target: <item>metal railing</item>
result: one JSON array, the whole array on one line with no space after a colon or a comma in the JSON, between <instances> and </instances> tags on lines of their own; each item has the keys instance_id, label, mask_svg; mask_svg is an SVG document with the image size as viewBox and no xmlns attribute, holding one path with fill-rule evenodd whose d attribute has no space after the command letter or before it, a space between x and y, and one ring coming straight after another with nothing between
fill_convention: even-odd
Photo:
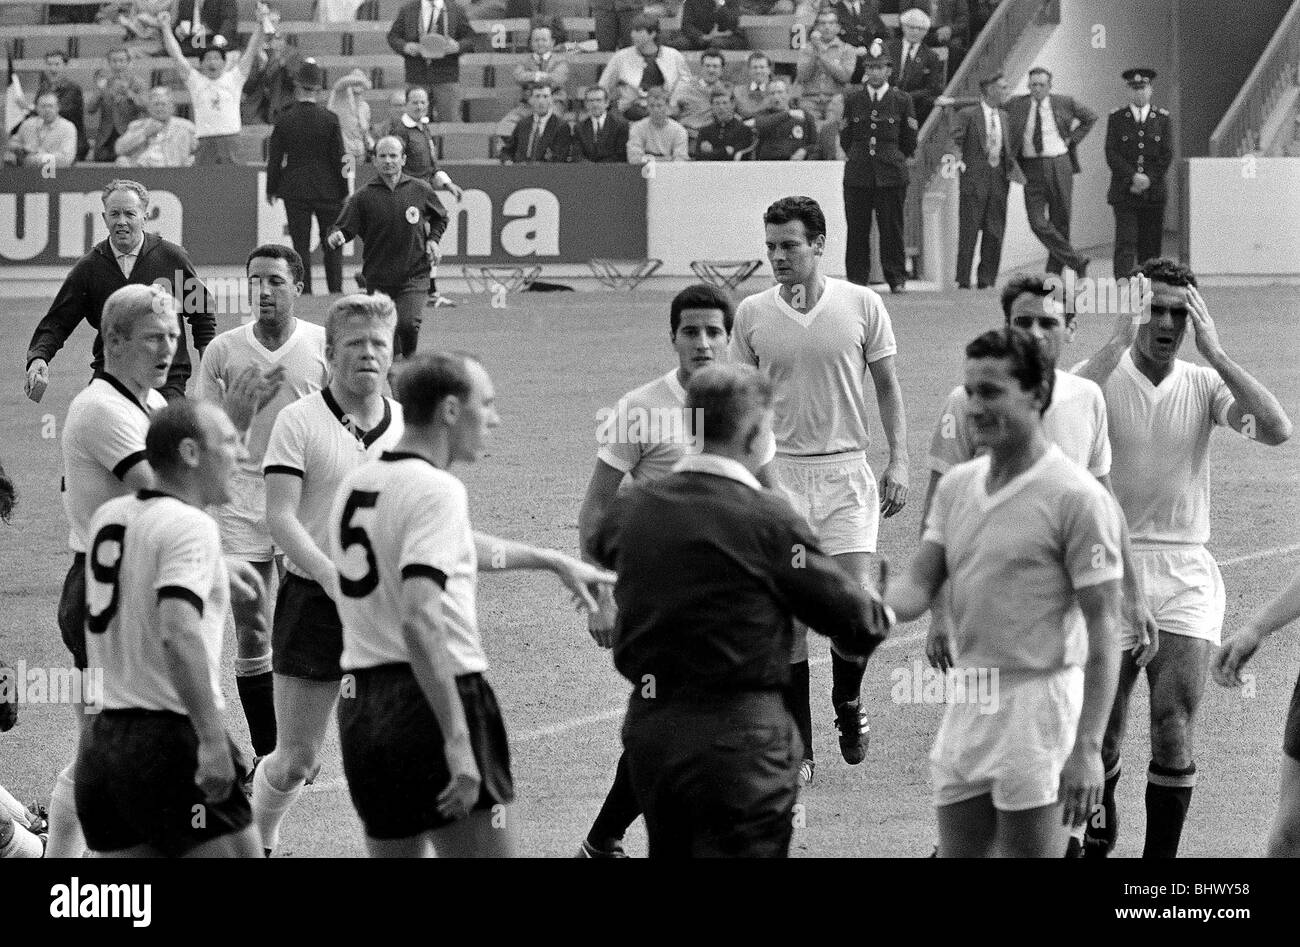
<instances>
[{"instance_id":1,"label":"metal railing","mask_svg":"<svg viewBox=\"0 0 1300 947\"><path fill-rule=\"evenodd\" d=\"M979 96L978 78L1000 69L1027 27L1035 22L1059 23L1059 0L1002 0L954 75L950 77L944 94L955 98ZM922 201L934 175L939 171L949 136L949 114L947 110L935 107L919 130L915 164L910 169L910 181L905 200L904 217L904 239L907 255L920 259L923 244L923 224Z\"/></svg>"},{"instance_id":2,"label":"metal railing","mask_svg":"<svg viewBox=\"0 0 1300 947\"><path fill-rule=\"evenodd\" d=\"M1295 1L1279 25L1272 38L1209 139L1209 156L1214 157L1233 157L1254 152L1260 147L1259 134L1282 94L1289 88L1297 85L1297 70L1300 65L1300 0Z\"/></svg>"}]
</instances>

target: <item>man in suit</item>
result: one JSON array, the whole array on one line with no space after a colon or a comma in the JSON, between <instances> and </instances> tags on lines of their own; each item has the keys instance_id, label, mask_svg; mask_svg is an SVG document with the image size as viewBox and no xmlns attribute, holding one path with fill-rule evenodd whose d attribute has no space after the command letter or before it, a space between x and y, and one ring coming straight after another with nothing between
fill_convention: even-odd
<instances>
[{"instance_id":1,"label":"man in suit","mask_svg":"<svg viewBox=\"0 0 1300 947\"><path fill-rule=\"evenodd\" d=\"M836 0L836 2L823 5L822 9L832 10L837 14L841 28L841 39L851 47L866 48L874 38L890 39L892 34L889 28L880 17L880 0Z\"/></svg>"},{"instance_id":2,"label":"man in suit","mask_svg":"<svg viewBox=\"0 0 1300 947\"><path fill-rule=\"evenodd\" d=\"M693 51L711 49L743 50L749 48L747 37L740 29L739 20L743 14L739 0L686 0L682 9L680 37L669 43L680 49Z\"/></svg>"},{"instance_id":3,"label":"man in suit","mask_svg":"<svg viewBox=\"0 0 1300 947\"><path fill-rule=\"evenodd\" d=\"M933 49L923 44L931 24L930 18L919 9L910 9L900 16L903 37L891 42L888 47L895 67L893 85L911 97L918 126L924 123L938 96L942 94L945 83L945 66ZM862 55L850 81L854 83L861 82L870 56Z\"/></svg>"},{"instance_id":4,"label":"man in suit","mask_svg":"<svg viewBox=\"0 0 1300 947\"><path fill-rule=\"evenodd\" d=\"M627 159L626 150L629 126L625 119L610 110L608 93L603 87L596 85L587 89L585 96L586 115L576 124L572 139L571 160L577 162L585 161L597 163L625 163Z\"/></svg>"},{"instance_id":5,"label":"man in suit","mask_svg":"<svg viewBox=\"0 0 1300 947\"><path fill-rule=\"evenodd\" d=\"M1029 71L1029 94L1012 98L1007 107L1012 147L1026 176L1025 203L1030 227L1049 252L1047 272L1060 274L1067 265L1081 278L1090 260L1072 246L1069 239L1073 182L1071 177L1080 170L1076 150L1096 122L1096 114L1069 96L1051 93L1052 74L1042 66Z\"/></svg>"},{"instance_id":6,"label":"man in suit","mask_svg":"<svg viewBox=\"0 0 1300 947\"><path fill-rule=\"evenodd\" d=\"M520 121L503 146L500 155L502 164L548 163L562 163L569 160L572 149L571 132L564 118L552 112L552 90L548 82L534 84L529 93L530 114Z\"/></svg>"},{"instance_id":7,"label":"man in suit","mask_svg":"<svg viewBox=\"0 0 1300 947\"><path fill-rule=\"evenodd\" d=\"M947 76L953 76L969 48L974 35L971 31L971 16L969 0L934 0L929 6L933 15L932 29L926 41L929 46L937 48L941 47L947 49L946 70Z\"/></svg>"},{"instance_id":8,"label":"man in suit","mask_svg":"<svg viewBox=\"0 0 1300 947\"><path fill-rule=\"evenodd\" d=\"M1162 234L1167 191L1165 177L1173 158L1171 121L1167 109L1151 107L1152 81L1158 73L1148 68L1133 68L1121 73L1130 88L1130 103L1112 112L1108 120L1105 153L1112 176L1107 199L1114 209L1116 223L1114 259L1115 278L1127 276L1143 261L1161 256Z\"/></svg>"},{"instance_id":9,"label":"man in suit","mask_svg":"<svg viewBox=\"0 0 1300 947\"><path fill-rule=\"evenodd\" d=\"M865 286L869 283L871 264L870 236L873 212L879 227L881 267L892 292L902 293L906 279L906 263L903 233L903 207L909 176L907 162L917 148L917 126L911 97L888 83L892 61L882 42L876 39L862 65L866 74L866 86L848 95L840 142L847 156L843 185L847 228L846 273L849 281Z\"/></svg>"},{"instance_id":10,"label":"man in suit","mask_svg":"<svg viewBox=\"0 0 1300 947\"><path fill-rule=\"evenodd\" d=\"M345 171L345 150L338 116L315 101L323 82L323 72L315 60L309 58L302 62L295 77L295 103L282 113L270 136L267 169L267 199L272 205L277 198L284 198L290 238L303 263L303 294L312 295L311 256L311 219L315 216L320 233L324 236L341 213L347 190ZM342 251L321 242L328 293L342 293Z\"/></svg>"},{"instance_id":11,"label":"man in suit","mask_svg":"<svg viewBox=\"0 0 1300 947\"><path fill-rule=\"evenodd\" d=\"M275 124L286 110L295 103L295 79L303 59L298 53L287 45L287 38L283 32L267 35L263 50L253 65L243 88L243 112L245 124Z\"/></svg>"},{"instance_id":12,"label":"man in suit","mask_svg":"<svg viewBox=\"0 0 1300 947\"><path fill-rule=\"evenodd\" d=\"M213 37L222 36L228 44L233 45L238 38L238 0L181 0L172 21L185 56L201 56L204 49L211 46Z\"/></svg>"},{"instance_id":13,"label":"man in suit","mask_svg":"<svg viewBox=\"0 0 1300 947\"><path fill-rule=\"evenodd\" d=\"M960 171L959 240L956 269L958 288L968 288L976 238L982 233L977 285L982 290L995 284L999 269L1010 180L1025 181L1017 165L1008 132L1010 118L1002 107L1009 87L1002 73L998 72L980 81L982 102L959 112L952 126L949 153L957 157Z\"/></svg>"},{"instance_id":14,"label":"man in suit","mask_svg":"<svg viewBox=\"0 0 1300 947\"><path fill-rule=\"evenodd\" d=\"M468 16L463 7L455 0L412 0L401 7L387 35L388 46L404 58L404 79L407 86L422 86L429 92L437 122L461 122L459 91L459 60L462 42L473 35ZM431 34L437 34L445 39L446 53L440 58L429 58L420 43Z\"/></svg>"}]
</instances>

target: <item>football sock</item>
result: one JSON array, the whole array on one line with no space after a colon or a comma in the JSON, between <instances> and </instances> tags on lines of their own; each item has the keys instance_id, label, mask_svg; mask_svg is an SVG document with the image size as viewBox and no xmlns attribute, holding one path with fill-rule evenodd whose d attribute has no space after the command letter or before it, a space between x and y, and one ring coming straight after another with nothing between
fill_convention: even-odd
<instances>
[{"instance_id":1,"label":"football sock","mask_svg":"<svg viewBox=\"0 0 1300 947\"><path fill-rule=\"evenodd\" d=\"M1147 815L1146 835L1143 858L1176 858L1183 827L1196 781L1196 767L1194 763L1185 768L1163 767L1153 761L1149 767L1145 799Z\"/></svg>"},{"instance_id":2,"label":"football sock","mask_svg":"<svg viewBox=\"0 0 1300 947\"><path fill-rule=\"evenodd\" d=\"M237 659L235 669L237 690L248 726L255 756L267 756L274 750L277 739L277 730L273 700L273 675L269 668L259 673L241 674L241 661L259 661L262 659ZM269 664L269 652L266 658Z\"/></svg>"},{"instance_id":3,"label":"football sock","mask_svg":"<svg viewBox=\"0 0 1300 947\"><path fill-rule=\"evenodd\" d=\"M853 660L842 656L833 649L831 650L832 682L831 699L835 708L841 704L858 700L860 696L862 682L865 672L865 664L860 664Z\"/></svg>"},{"instance_id":4,"label":"football sock","mask_svg":"<svg viewBox=\"0 0 1300 947\"><path fill-rule=\"evenodd\" d=\"M634 793L625 753L619 759L614 780L600 811L587 836L587 841L592 847L605 851L609 850L611 841L620 841L631 824L642 812Z\"/></svg>"},{"instance_id":5,"label":"football sock","mask_svg":"<svg viewBox=\"0 0 1300 947\"><path fill-rule=\"evenodd\" d=\"M431 275L430 276L428 292L428 296L435 297L438 295L437 282L437 267L433 266L430 271Z\"/></svg>"},{"instance_id":6,"label":"football sock","mask_svg":"<svg viewBox=\"0 0 1300 947\"><path fill-rule=\"evenodd\" d=\"M814 760L810 697L810 666L808 660L790 665L791 679L786 699L788 707L794 719L802 741L804 745L803 758L807 760Z\"/></svg>"},{"instance_id":7,"label":"football sock","mask_svg":"<svg viewBox=\"0 0 1300 947\"><path fill-rule=\"evenodd\" d=\"M7 813L19 824L25 826L30 825L30 815L27 809L4 788L0 785L0 809Z\"/></svg>"},{"instance_id":8,"label":"football sock","mask_svg":"<svg viewBox=\"0 0 1300 947\"><path fill-rule=\"evenodd\" d=\"M1118 819L1115 795L1118 782L1121 775L1121 763L1118 761L1106 770L1102 805L1100 811L1093 811L1085 825L1087 838L1103 843L1107 854L1114 847L1118 829Z\"/></svg>"},{"instance_id":9,"label":"football sock","mask_svg":"<svg viewBox=\"0 0 1300 947\"><path fill-rule=\"evenodd\" d=\"M279 845L279 833L281 822L301 792L305 784L301 783L285 792L271 786L267 775L269 768L267 761L263 761L254 774L253 787L252 810L253 821L259 833L262 846L266 849L273 850Z\"/></svg>"},{"instance_id":10,"label":"football sock","mask_svg":"<svg viewBox=\"0 0 1300 947\"><path fill-rule=\"evenodd\" d=\"M8 822L0 828L0 859L13 858L41 858L43 854L43 847L40 839L16 822ZM10 836L6 841L4 838L7 827Z\"/></svg>"},{"instance_id":11,"label":"football sock","mask_svg":"<svg viewBox=\"0 0 1300 947\"><path fill-rule=\"evenodd\" d=\"M84 855L86 846L77 812L75 798L74 767L70 765L58 774L49 805L49 831L45 857L54 858L79 858Z\"/></svg>"}]
</instances>

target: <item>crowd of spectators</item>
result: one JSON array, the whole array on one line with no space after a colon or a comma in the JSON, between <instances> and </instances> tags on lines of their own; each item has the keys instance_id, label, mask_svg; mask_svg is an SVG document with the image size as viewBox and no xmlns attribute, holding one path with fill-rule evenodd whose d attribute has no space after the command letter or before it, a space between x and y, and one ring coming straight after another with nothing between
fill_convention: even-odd
<instances>
[{"instance_id":1,"label":"crowd of spectators","mask_svg":"<svg viewBox=\"0 0 1300 947\"><path fill-rule=\"evenodd\" d=\"M895 64L891 83L910 95L920 124L1000 0L684 0L589 0L596 39L578 43L564 34L563 16L574 14L573 0L410 0L399 9L387 34L388 47L403 57L403 86L389 94L389 113L372 122L369 74L358 67L328 86L328 108L339 117L347 152L357 164L368 160L382 135L428 136L431 123L462 121L460 55L471 50L501 52L500 36L475 32L470 21L528 17L533 25L513 67L496 71L519 91L517 101L497 120L495 152L505 163L674 160L835 160L844 157L837 140L846 94L861 81L867 46L881 39ZM124 37L86 90L68 75L64 51L50 51L26 116L10 116L9 163L97 161L155 168L202 164L237 161L235 139L244 126L271 125L294 103L294 78L304 61L291 37L273 27L278 17L259 5L257 35L240 51L238 0L116 0L98 9L98 20L121 25ZM752 50L741 64L723 53L749 48L742 16L794 14L789 44L798 59ZM176 87L190 92L180 118L173 89L147 87L151 56L168 54L185 64ZM595 84L574 83L573 53L593 48L610 52ZM321 22L347 22L362 10L362 0L317 0L314 13Z\"/></svg>"}]
</instances>

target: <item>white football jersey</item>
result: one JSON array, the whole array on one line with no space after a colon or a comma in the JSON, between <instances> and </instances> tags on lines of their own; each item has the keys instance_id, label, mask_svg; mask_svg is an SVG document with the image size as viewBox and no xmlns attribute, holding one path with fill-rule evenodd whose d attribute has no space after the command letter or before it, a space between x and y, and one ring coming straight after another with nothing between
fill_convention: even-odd
<instances>
[{"instance_id":1,"label":"white football jersey","mask_svg":"<svg viewBox=\"0 0 1300 947\"><path fill-rule=\"evenodd\" d=\"M390 452L347 475L338 493L330 518L328 551L340 575L341 595L337 605L343 628L342 667L345 671L411 661L402 630L402 589L404 580L417 576L433 579L440 587L447 646L454 675L485 671L489 665L478 633L476 610L477 561L465 487L457 478L414 453Z\"/></svg>"},{"instance_id":2,"label":"white football jersey","mask_svg":"<svg viewBox=\"0 0 1300 947\"><path fill-rule=\"evenodd\" d=\"M222 644L229 602L229 583L216 522L205 512L170 495L154 491L144 491L105 502L90 522L91 541L86 560L87 652L89 666L103 669L103 705L105 709L142 709L188 713L168 671L160 620L160 603L169 596L189 602L199 611L209 681L217 708L224 709L219 673Z\"/></svg>"}]
</instances>

